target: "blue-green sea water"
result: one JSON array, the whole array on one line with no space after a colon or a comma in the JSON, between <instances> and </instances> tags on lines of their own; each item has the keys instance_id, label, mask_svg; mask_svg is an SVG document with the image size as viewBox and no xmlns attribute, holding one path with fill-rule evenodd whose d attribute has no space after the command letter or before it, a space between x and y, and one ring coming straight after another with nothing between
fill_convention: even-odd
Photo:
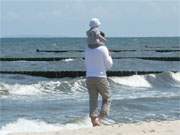
<instances>
[{"instance_id":1,"label":"blue-green sea water","mask_svg":"<svg viewBox=\"0 0 180 135\"><path fill-rule=\"evenodd\" d=\"M180 57L180 51L160 52L154 50L180 50L180 37L170 37L152 38L148 38L108 38L107 47L112 50L126 50L126 51L116 52L112 52L112 57L123 57L120 59L114 59L114 64L111 70L120 71L160 71L163 73L157 74L137 75L120 77L116 76L107 78L109 79L112 96L112 104L109 118L117 123L129 123L143 121L180 120L180 61L167 61L147 60L136 58L139 57ZM85 84L85 77L80 77L72 78L68 77L60 78L49 78L15 74L0 74L0 134L5 135L9 133L22 131L27 132L35 132L59 130L65 128L69 129L76 128L90 127L91 125L88 115L88 93ZM60 53L46 52L38 52L35 50L84 50L86 46L86 38L0 38L0 58L19 57L27 58L32 57L37 58L60 57L66 57L65 59L58 61L0 61L0 71L81 71L85 71L83 56L84 58L84 52L69 51ZM99 106L100 104L101 98L99 98ZM76 57L71 60L70 57ZM134 51L127 51L128 50L136 50Z\"/></svg>"}]
</instances>

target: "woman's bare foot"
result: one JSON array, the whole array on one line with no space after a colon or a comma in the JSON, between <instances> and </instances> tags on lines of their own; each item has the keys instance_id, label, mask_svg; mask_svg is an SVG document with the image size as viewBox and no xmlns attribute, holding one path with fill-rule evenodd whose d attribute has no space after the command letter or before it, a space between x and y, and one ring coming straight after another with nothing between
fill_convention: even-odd
<instances>
[{"instance_id":1,"label":"woman's bare foot","mask_svg":"<svg viewBox=\"0 0 180 135\"><path fill-rule=\"evenodd\" d=\"M107 116L103 113L99 114L98 118L100 123L102 122L102 120Z\"/></svg>"},{"instance_id":2,"label":"woman's bare foot","mask_svg":"<svg viewBox=\"0 0 180 135\"><path fill-rule=\"evenodd\" d=\"M93 127L98 126L100 126L100 122L98 117L91 117L91 120Z\"/></svg>"}]
</instances>

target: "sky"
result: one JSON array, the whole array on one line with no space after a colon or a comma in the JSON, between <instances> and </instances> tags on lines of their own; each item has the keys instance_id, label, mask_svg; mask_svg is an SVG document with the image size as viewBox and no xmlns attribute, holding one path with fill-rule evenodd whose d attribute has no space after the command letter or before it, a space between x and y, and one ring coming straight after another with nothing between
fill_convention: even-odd
<instances>
[{"instance_id":1,"label":"sky","mask_svg":"<svg viewBox=\"0 0 180 135\"><path fill-rule=\"evenodd\" d=\"M91 18L95 17L99 18L102 24L99 28L109 37L152 37L156 36L160 37L167 36L180 36L180 0L0 0L0 8L1 12L0 21L0 36L3 37L86 37L86 32L89 28L89 22Z\"/></svg>"}]
</instances>

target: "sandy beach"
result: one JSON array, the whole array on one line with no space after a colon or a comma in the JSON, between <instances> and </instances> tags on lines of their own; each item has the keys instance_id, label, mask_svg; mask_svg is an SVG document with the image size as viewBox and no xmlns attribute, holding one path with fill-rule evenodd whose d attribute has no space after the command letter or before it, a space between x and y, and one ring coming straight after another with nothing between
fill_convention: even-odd
<instances>
[{"instance_id":1,"label":"sandy beach","mask_svg":"<svg viewBox=\"0 0 180 135\"><path fill-rule=\"evenodd\" d=\"M18 133L8 134L11 135L86 135L84 134L89 135L179 135L180 133L180 120L176 120L178 121L172 121L154 122L156 121L150 122L145 122L129 124L119 124L108 126L104 126L92 128L88 128L69 130L65 130L57 131L42 133Z\"/></svg>"}]
</instances>

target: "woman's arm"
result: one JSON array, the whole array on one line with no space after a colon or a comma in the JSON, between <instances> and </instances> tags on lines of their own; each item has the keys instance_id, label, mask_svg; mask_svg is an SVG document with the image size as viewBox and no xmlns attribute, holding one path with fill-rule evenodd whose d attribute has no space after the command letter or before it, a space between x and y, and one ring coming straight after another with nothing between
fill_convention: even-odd
<instances>
[{"instance_id":1,"label":"woman's arm","mask_svg":"<svg viewBox=\"0 0 180 135\"><path fill-rule=\"evenodd\" d=\"M104 43L106 42L106 38L104 37L99 33L98 36L99 40Z\"/></svg>"},{"instance_id":2,"label":"woman's arm","mask_svg":"<svg viewBox=\"0 0 180 135\"><path fill-rule=\"evenodd\" d=\"M104 45L103 51L103 55L106 69L110 69L112 67L113 63L112 58L109 53L109 51Z\"/></svg>"}]
</instances>

